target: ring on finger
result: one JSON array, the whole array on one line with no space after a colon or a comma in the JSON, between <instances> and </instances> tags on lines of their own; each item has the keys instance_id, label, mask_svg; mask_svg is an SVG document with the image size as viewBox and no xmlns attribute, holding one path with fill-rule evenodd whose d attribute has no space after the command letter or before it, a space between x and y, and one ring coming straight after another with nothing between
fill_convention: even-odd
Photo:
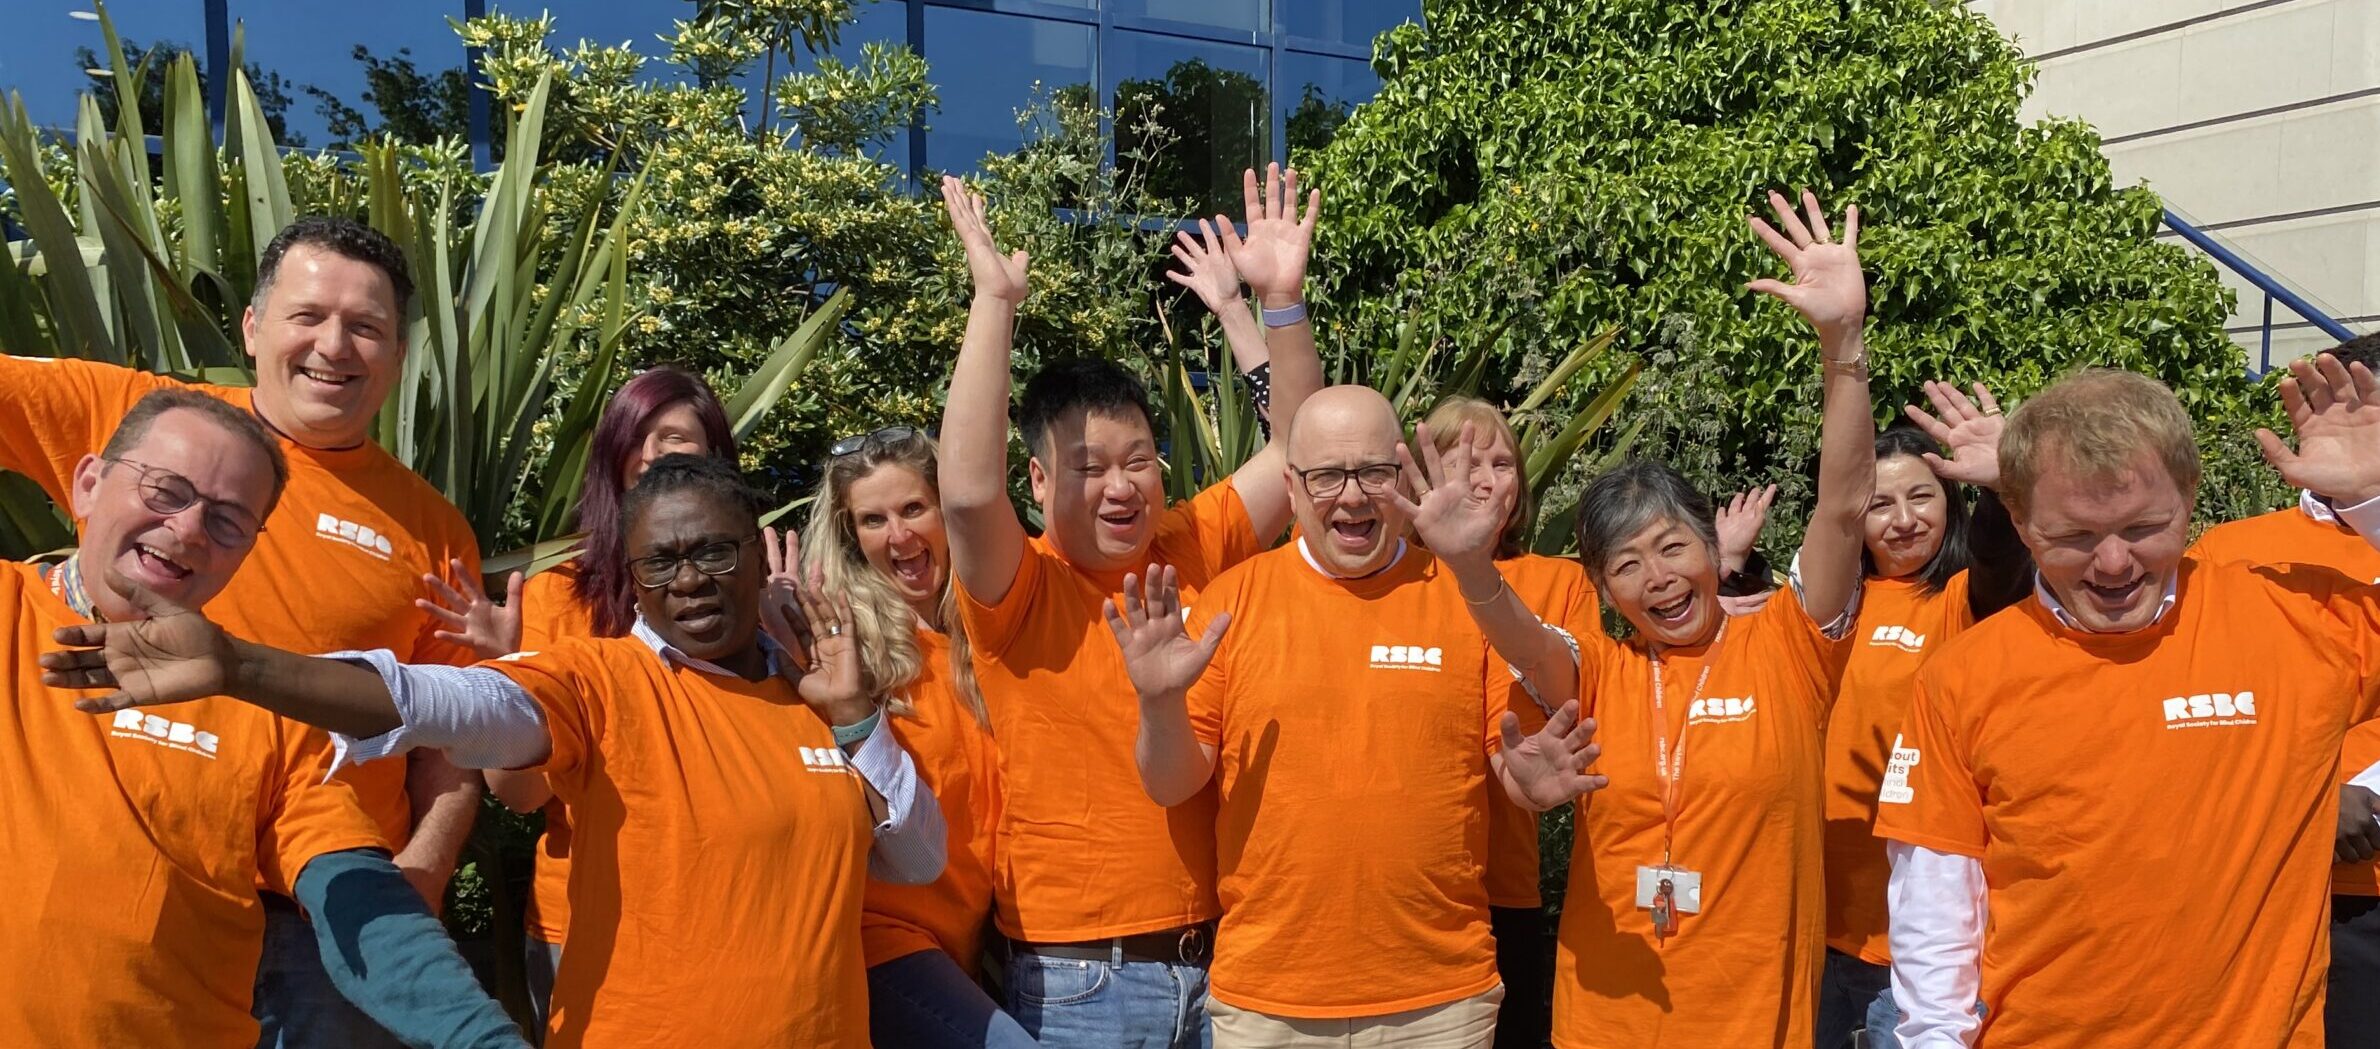
<instances>
[{"instance_id":1,"label":"ring on finger","mask_svg":"<svg viewBox=\"0 0 2380 1049\"><path fill-rule=\"evenodd\" d=\"M840 635L842 629L840 624L828 624L827 636L832 637L836 637Z\"/></svg>"}]
</instances>

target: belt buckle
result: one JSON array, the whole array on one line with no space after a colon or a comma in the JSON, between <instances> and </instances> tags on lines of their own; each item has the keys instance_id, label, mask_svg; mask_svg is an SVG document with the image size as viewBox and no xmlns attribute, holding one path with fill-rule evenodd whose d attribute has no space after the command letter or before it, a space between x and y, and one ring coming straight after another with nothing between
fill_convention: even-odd
<instances>
[{"instance_id":1,"label":"belt buckle","mask_svg":"<svg viewBox=\"0 0 2380 1049\"><path fill-rule=\"evenodd\" d=\"M1177 943L1177 959L1180 964L1191 965L1199 964L1198 960L1205 952L1205 929L1199 925L1192 925L1184 928L1180 934Z\"/></svg>"}]
</instances>

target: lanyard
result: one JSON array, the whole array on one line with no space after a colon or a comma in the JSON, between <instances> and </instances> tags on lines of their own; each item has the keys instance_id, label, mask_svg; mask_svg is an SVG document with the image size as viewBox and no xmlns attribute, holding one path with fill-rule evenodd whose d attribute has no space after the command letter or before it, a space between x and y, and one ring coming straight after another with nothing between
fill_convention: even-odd
<instances>
[{"instance_id":1,"label":"lanyard","mask_svg":"<svg viewBox=\"0 0 2380 1049\"><path fill-rule=\"evenodd\" d=\"M1685 726L1681 724L1674 749L1670 743L1661 658L1655 653L1651 660L1653 717L1656 748L1656 773L1661 787L1664 821L1664 841L1663 866L1671 866L1678 812L1681 803L1686 739ZM1720 656L1727 624L1724 619L1708 650L1688 703L1689 721L1693 703L1701 699L1709 677Z\"/></svg>"},{"instance_id":2,"label":"lanyard","mask_svg":"<svg viewBox=\"0 0 2380 1049\"><path fill-rule=\"evenodd\" d=\"M82 576L78 553L45 571L46 581L55 595L62 599L74 612L93 622L104 622L86 588Z\"/></svg>"}]
</instances>

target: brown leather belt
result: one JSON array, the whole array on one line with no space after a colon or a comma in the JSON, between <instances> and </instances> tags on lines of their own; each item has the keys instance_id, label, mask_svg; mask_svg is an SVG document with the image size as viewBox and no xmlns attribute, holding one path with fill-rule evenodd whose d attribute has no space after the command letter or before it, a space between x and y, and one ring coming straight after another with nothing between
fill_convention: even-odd
<instances>
[{"instance_id":1,"label":"brown leather belt","mask_svg":"<svg viewBox=\"0 0 2380 1049\"><path fill-rule=\"evenodd\" d=\"M1216 923L1210 921L1183 927L1098 940L1062 943L1013 942L1012 947L1015 952L1047 957L1102 961L1125 960L1199 966L1206 965L1211 958Z\"/></svg>"}]
</instances>

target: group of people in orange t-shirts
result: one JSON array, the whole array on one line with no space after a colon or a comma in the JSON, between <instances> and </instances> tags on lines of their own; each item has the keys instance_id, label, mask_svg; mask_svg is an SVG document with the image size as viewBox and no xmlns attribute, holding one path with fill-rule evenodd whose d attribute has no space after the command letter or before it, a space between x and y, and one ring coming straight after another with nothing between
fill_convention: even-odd
<instances>
[{"instance_id":1,"label":"group of people in orange t-shirts","mask_svg":"<svg viewBox=\"0 0 2380 1049\"><path fill-rule=\"evenodd\" d=\"M1988 391L1930 384L1908 427L1875 427L1856 207L1832 224L1809 193L1748 224L1791 274L1746 288L1788 304L1816 335L1822 430L1812 512L1781 588L1753 563L1771 489L1716 507L1671 467L1640 460L1593 478L1580 498L1576 559L1532 555L1526 450L1492 404L1451 397L1408 434L1380 392L1325 384L1301 290L1322 201L1281 170L1245 174L1246 215L1178 236L1173 277L1212 310L1268 421L1267 445L1234 474L1169 507L1148 394L1125 370L1095 359L1045 361L1011 405L1012 337L1030 260L1000 251L983 201L954 179L942 188L975 290L938 435L892 425L834 443L800 532L767 527L720 399L695 374L654 367L617 392L591 440L573 561L483 593L473 539L451 506L368 441L372 417L401 376L410 285L396 247L356 223L304 220L269 249L246 326L257 388L198 387L85 361L0 358L0 464L32 474L75 511L77 550L0 574L10 732L1 733L0 894L0 1026L40 1044L517 1046L544 1045L1319 1046L2304 1046L2359 1037L2369 1005L2339 981L2379 972L2380 731L2364 729L2380 684L2380 396L2368 338L2294 366L2280 388L2297 440L2262 439L2303 505L2188 539L2199 449L2173 392L2122 372L2078 372L2005 414ZM512 1018L485 995L433 916L461 831L439 812L480 785L509 807L546 813L529 916L535 1017ZM1538 893L1537 814L1566 805L1576 817L1565 906L1550 936ZM1012 414L1041 528L1030 534L1008 492Z\"/></svg>"}]
</instances>

